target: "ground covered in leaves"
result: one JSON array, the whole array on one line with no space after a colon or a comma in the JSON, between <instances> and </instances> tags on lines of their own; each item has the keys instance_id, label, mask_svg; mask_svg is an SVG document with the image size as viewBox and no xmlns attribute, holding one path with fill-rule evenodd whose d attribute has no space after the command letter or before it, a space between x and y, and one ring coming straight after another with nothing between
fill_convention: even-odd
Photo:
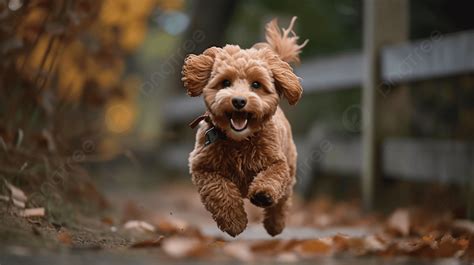
<instances>
[{"instance_id":1,"label":"ground covered in leaves","mask_svg":"<svg viewBox=\"0 0 474 265\"><path fill-rule=\"evenodd\" d=\"M388 260L405 256L425 260L448 258L468 262L474 260L474 222L456 219L448 212L435 212L418 209L399 209L386 216L362 213L356 203L344 202L335 202L327 198L318 198L306 204L295 198L292 213L288 221L288 227L282 235L273 238L267 235L260 224L261 217L260 209L246 204L250 222L248 230L236 238L232 238L219 231L201 204L194 188L186 185L169 185L145 191L134 190L108 192L110 209L94 212L75 212L73 217L61 221L48 216L48 209L25 214L28 208L28 195L9 183L0 205L1 217L0 235L3 254L29 256L38 249L49 251L101 250L116 253L142 254L167 260L238 261L255 261L300 262L323 258L361 258L376 257Z\"/></svg>"}]
</instances>

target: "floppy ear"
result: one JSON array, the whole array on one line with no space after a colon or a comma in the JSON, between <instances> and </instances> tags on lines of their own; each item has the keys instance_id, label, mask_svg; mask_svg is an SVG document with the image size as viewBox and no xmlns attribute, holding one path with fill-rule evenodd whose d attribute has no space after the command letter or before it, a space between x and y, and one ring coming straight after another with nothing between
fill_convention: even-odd
<instances>
[{"instance_id":1,"label":"floppy ear","mask_svg":"<svg viewBox=\"0 0 474 265\"><path fill-rule=\"evenodd\" d=\"M182 80L189 96L195 97L200 95L203 89L206 85L210 77L214 62L216 54L221 49L214 47L209 48L200 55L196 55L192 54L187 56L184 63L182 70Z\"/></svg>"},{"instance_id":2,"label":"floppy ear","mask_svg":"<svg viewBox=\"0 0 474 265\"><path fill-rule=\"evenodd\" d=\"M292 67L286 62L282 60L275 55L270 58L269 66L273 74L275 86L278 92L282 94L288 101L290 105L294 105L298 102L302 95L303 90L298 77L294 73Z\"/></svg>"}]
</instances>

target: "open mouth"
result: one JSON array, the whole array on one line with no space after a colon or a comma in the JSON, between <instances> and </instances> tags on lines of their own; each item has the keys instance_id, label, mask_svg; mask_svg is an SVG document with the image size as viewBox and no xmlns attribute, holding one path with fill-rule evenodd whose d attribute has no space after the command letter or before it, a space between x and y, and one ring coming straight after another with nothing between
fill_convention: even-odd
<instances>
[{"instance_id":1,"label":"open mouth","mask_svg":"<svg viewBox=\"0 0 474 265\"><path fill-rule=\"evenodd\" d=\"M229 118L231 127L234 131L239 132L243 131L247 128L248 122L251 116L252 115L246 112L241 112L233 111L235 112L227 113L227 117Z\"/></svg>"}]
</instances>

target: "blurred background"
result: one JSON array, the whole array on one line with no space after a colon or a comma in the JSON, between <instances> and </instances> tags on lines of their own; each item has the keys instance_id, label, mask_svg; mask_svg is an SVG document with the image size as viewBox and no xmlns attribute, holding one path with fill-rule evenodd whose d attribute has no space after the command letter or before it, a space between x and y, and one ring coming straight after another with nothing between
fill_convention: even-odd
<instances>
[{"instance_id":1,"label":"blurred background","mask_svg":"<svg viewBox=\"0 0 474 265\"><path fill-rule=\"evenodd\" d=\"M281 103L291 123L299 152L297 193L303 200L323 195L385 212L401 206L422 206L437 210L447 209L460 219L474 216L474 22L472 18L473 2L468 0L383 0L379 1L341 0L334 1L318 0L287 1L281 0L57 0L0 0L0 175L29 192L36 192L46 181L61 182L60 191L53 184L50 192L42 192L33 204L54 206L61 203L51 198L64 191L72 198L97 198L113 189L132 189L152 190L169 183L191 184L186 159L193 146L195 133L187 124L205 111L201 98L188 98L180 80L181 67L186 54L198 54L209 47L235 43L246 49L264 39L264 25L276 16L282 26L287 26L292 16L298 16L295 29L301 40L310 39L301 56L301 64L294 67L302 82L305 91L302 99L294 108ZM106 204L105 200L97 199L100 205Z\"/></svg>"}]
</instances>

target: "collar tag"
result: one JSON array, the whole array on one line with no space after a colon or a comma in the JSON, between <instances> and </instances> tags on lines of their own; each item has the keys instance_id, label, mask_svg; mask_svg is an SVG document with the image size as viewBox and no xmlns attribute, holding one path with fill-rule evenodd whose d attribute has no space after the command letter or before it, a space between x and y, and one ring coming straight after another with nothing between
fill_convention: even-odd
<instances>
[{"instance_id":1,"label":"collar tag","mask_svg":"<svg viewBox=\"0 0 474 265\"><path fill-rule=\"evenodd\" d=\"M219 131L214 127L212 127L206 131L205 134L205 141L204 145L206 146L210 144L215 142L216 141L220 138L219 135Z\"/></svg>"}]
</instances>

